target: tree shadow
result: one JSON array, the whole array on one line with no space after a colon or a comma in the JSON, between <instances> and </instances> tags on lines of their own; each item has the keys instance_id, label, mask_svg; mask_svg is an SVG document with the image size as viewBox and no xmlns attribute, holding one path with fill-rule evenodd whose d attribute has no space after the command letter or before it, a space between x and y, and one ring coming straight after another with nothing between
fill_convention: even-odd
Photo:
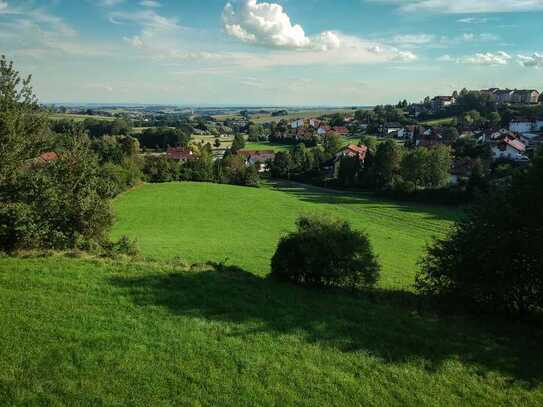
<instances>
[{"instance_id":1,"label":"tree shadow","mask_svg":"<svg viewBox=\"0 0 543 407\"><path fill-rule=\"evenodd\" d=\"M540 384L543 379L543 357L539 343L543 337L541 329L499 321L484 324L464 318L441 318L418 311L418 299L414 294L401 291L380 290L370 294L339 293L293 286L258 277L239 268L215 264L194 270L129 277L116 277L111 280L112 284L126 291L135 303L142 307L163 307L173 314L230 323L228 335L243 337L250 341L252 336L264 333L276 335L295 335L307 343L332 348L341 352L361 352L372 355L387 363L401 364L414 361L429 371L437 371L447 360L457 360L471 365L476 373L484 377L494 371L506 375L511 383L531 388Z\"/></svg>"},{"instance_id":2,"label":"tree shadow","mask_svg":"<svg viewBox=\"0 0 543 407\"><path fill-rule=\"evenodd\" d=\"M459 208L450 208L440 205L425 204L416 202L402 201L383 198L370 192L353 192L330 189L296 182L290 181L273 179L267 182L275 190L291 195L302 201L311 203L337 205L363 205L368 209L384 209L388 208L397 210L401 212L424 214L426 219L433 220L455 221L459 219L461 215Z\"/></svg>"}]
</instances>

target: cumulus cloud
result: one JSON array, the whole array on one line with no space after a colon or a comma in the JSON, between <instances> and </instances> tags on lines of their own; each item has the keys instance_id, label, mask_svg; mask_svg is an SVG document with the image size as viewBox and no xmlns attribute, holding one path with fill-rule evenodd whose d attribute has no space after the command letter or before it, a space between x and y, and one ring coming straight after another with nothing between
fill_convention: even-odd
<instances>
[{"instance_id":1,"label":"cumulus cloud","mask_svg":"<svg viewBox=\"0 0 543 407\"><path fill-rule=\"evenodd\" d=\"M304 57L315 62L323 61L328 58L339 63L355 63L397 60L402 61L413 61L417 57L411 52L401 51L393 47L380 44L357 37L345 35L337 31L330 30L314 35L307 35L301 25L293 23L284 8L280 4L250 0L244 0L239 3L227 3L224 8L222 17L224 29L227 34L243 42L270 48L294 51L304 51ZM298 57L288 57L288 61L292 61Z\"/></svg>"},{"instance_id":2,"label":"cumulus cloud","mask_svg":"<svg viewBox=\"0 0 543 407\"><path fill-rule=\"evenodd\" d=\"M479 53L472 55L456 58L451 57L450 55L446 54L436 59L441 62L450 62L459 64L482 65L490 66L507 65L511 61L513 57L504 51L494 52Z\"/></svg>"},{"instance_id":3,"label":"cumulus cloud","mask_svg":"<svg viewBox=\"0 0 543 407\"><path fill-rule=\"evenodd\" d=\"M423 11L427 12L455 14L476 13L499 13L514 12L537 11L543 10L543 0L367 0L368 2L397 5L401 11L408 12L419 12Z\"/></svg>"},{"instance_id":4,"label":"cumulus cloud","mask_svg":"<svg viewBox=\"0 0 543 407\"><path fill-rule=\"evenodd\" d=\"M520 55L518 57L519 62L522 66L527 67L539 68L543 68L543 53L539 53L535 52L534 54L530 56Z\"/></svg>"},{"instance_id":5,"label":"cumulus cloud","mask_svg":"<svg viewBox=\"0 0 543 407\"><path fill-rule=\"evenodd\" d=\"M144 0L140 2L140 5L144 7L154 8L158 8L162 6L160 2L153 0Z\"/></svg>"},{"instance_id":6,"label":"cumulus cloud","mask_svg":"<svg viewBox=\"0 0 543 407\"><path fill-rule=\"evenodd\" d=\"M509 63L512 58L510 55L503 51L500 51L495 53L490 52L484 53L478 53L472 56L466 57L461 61L468 64L483 65L505 65Z\"/></svg>"}]
</instances>

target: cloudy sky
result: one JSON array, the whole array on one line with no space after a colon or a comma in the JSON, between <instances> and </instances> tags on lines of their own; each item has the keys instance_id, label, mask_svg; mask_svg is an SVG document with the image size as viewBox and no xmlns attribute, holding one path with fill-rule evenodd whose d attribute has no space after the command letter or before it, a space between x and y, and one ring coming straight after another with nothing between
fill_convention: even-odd
<instances>
[{"instance_id":1,"label":"cloudy sky","mask_svg":"<svg viewBox=\"0 0 543 407\"><path fill-rule=\"evenodd\" d=\"M43 102L97 102L164 103L210 105L362 105L393 102L404 98L415 102L426 95L447 94L458 88L513 87L543 88L543 0L272 0L268 2L253 0L82 0L0 0L0 52L13 59L22 72L33 74L36 91Z\"/></svg>"}]
</instances>

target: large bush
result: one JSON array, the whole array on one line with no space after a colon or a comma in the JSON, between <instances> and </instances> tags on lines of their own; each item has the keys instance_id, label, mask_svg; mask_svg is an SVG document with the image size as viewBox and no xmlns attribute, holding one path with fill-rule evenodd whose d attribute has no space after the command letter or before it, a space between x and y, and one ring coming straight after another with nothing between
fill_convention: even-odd
<instances>
[{"instance_id":1,"label":"large bush","mask_svg":"<svg viewBox=\"0 0 543 407\"><path fill-rule=\"evenodd\" d=\"M281 239L276 252L272 259L272 275L280 279L302 284L331 287L347 287L354 288L373 287L378 280L380 268L367 236L362 232L353 230L349 223L343 221L312 217L301 217L297 222L297 230Z\"/></svg>"},{"instance_id":2,"label":"large bush","mask_svg":"<svg viewBox=\"0 0 543 407\"><path fill-rule=\"evenodd\" d=\"M423 293L443 297L448 297L458 302L476 306L478 310L507 312L523 314L539 310L543 307L543 204L543 153L535 158L533 165L526 171L514 176L510 186L495 188L480 199L465 218L457 222L454 229L447 238L436 240L428 249L422 265L422 271L417 278L417 287Z\"/></svg>"}]
</instances>

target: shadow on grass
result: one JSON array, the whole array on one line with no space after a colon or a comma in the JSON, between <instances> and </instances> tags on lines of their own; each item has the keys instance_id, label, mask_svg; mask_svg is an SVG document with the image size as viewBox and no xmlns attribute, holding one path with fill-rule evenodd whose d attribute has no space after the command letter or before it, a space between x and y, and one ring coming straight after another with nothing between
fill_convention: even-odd
<instances>
[{"instance_id":1,"label":"shadow on grass","mask_svg":"<svg viewBox=\"0 0 543 407\"><path fill-rule=\"evenodd\" d=\"M403 363L412 362L430 371L437 371L446 360L457 360L472 365L473 371L484 377L495 370L509 378L510 382L530 388L539 385L543 379L543 356L540 348L541 332L524 326L498 323L485 327L478 322L459 318L441 319L417 312L417 297L412 293L381 290L371 295L330 293L324 291L293 286L257 277L236 267L209 265L208 270L164 273L141 277L117 277L111 280L112 284L126 291L138 306L163 307L173 314L207 319L231 324L228 334L248 338L263 333L275 335L295 335L307 343L333 348L341 352L365 352L387 363Z\"/></svg>"},{"instance_id":2,"label":"shadow on grass","mask_svg":"<svg viewBox=\"0 0 543 407\"><path fill-rule=\"evenodd\" d=\"M388 207L404 212L413 213L421 213L426 215L427 219L436 220L454 221L460 218L461 214L460 209L452 208L447 208L443 206L408 202L396 201L377 196L369 192L353 192L329 189L291 181L273 179L268 182L274 189L291 195L302 201L311 203L324 204L358 205L363 204L369 208Z\"/></svg>"}]
</instances>

